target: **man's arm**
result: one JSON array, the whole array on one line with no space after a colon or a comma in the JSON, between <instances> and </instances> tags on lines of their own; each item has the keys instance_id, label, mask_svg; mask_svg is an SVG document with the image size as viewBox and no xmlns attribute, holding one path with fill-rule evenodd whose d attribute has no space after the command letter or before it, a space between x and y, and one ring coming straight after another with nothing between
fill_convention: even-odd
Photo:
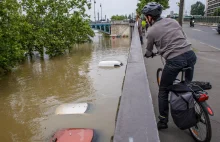
<instances>
[{"instance_id":1,"label":"man's arm","mask_svg":"<svg viewBox=\"0 0 220 142\"><path fill-rule=\"evenodd\" d=\"M152 52L154 45L154 39L150 32L150 30L147 36L147 44L145 56L146 57L148 58L152 56L153 53Z\"/></svg>"}]
</instances>

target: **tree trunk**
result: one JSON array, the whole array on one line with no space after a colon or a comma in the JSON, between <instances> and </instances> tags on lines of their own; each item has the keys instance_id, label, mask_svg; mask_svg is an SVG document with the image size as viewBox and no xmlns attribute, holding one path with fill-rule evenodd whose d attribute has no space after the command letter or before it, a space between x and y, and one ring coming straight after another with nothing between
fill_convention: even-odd
<instances>
[{"instance_id":1,"label":"tree trunk","mask_svg":"<svg viewBox=\"0 0 220 142\"><path fill-rule=\"evenodd\" d=\"M179 23L182 27L183 16L184 4L184 0L180 0L179 11Z\"/></svg>"}]
</instances>

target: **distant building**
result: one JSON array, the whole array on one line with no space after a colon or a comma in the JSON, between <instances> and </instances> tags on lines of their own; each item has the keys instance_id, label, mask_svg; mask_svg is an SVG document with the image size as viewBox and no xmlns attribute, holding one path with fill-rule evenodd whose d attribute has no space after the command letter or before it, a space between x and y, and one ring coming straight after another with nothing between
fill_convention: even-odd
<instances>
[{"instance_id":1,"label":"distant building","mask_svg":"<svg viewBox=\"0 0 220 142\"><path fill-rule=\"evenodd\" d=\"M188 16L188 13L186 9L185 14L184 16Z\"/></svg>"},{"instance_id":2,"label":"distant building","mask_svg":"<svg viewBox=\"0 0 220 142\"><path fill-rule=\"evenodd\" d=\"M171 11L170 13L170 17L173 17L174 15L174 11Z\"/></svg>"},{"instance_id":3,"label":"distant building","mask_svg":"<svg viewBox=\"0 0 220 142\"><path fill-rule=\"evenodd\" d=\"M220 0L206 0L206 16L212 16L214 12L217 8L220 8Z\"/></svg>"}]
</instances>

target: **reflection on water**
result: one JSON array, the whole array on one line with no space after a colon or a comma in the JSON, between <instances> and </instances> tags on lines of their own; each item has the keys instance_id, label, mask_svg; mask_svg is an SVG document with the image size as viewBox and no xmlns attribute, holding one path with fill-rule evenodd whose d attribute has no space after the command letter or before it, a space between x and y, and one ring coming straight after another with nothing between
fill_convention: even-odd
<instances>
[{"instance_id":1,"label":"reflection on water","mask_svg":"<svg viewBox=\"0 0 220 142\"><path fill-rule=\"evenodd\" d=\"M43 61L37 58L35 61L27 62L17 68L14 72L0 80L0 122L1 126L0 131L0 135L1 141L8 142L13 142L48 141L54 132L63 128L91 128L95 130L98 136L98 141L103 142L110 141L110 137L113 135L115 124L115 116L119 97L121 94L122 81L124 76L128 53L129 45L129 39L111 39L102 37L100 34L97 34L92 44L85 44L74 47L69 55L54 58L50 60L46 59ZM64 103L72 103L85 102L89 103L89 109L88 113L81 115L55 115L55 111L58 106ZM103 60L118 60L123 62L124 66L117 68L98 68L98 63Z\"/></svg>"}]
</instances>

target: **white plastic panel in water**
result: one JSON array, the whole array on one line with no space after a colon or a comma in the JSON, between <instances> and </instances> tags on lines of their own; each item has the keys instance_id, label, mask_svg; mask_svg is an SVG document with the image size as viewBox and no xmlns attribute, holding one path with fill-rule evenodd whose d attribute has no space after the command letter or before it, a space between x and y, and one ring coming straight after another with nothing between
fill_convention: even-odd
<instances>
[{"instance_id":1,"label":"white plastic panel in water","mask_svg":"<svg viewBox=\"0 0 220 142\"><path fill-rule=\"evenodd\" d=\"M109 67L122 66L122 63L119 61L101 61L99 64L100 67Z\"/></svg>"},{"instance_id":2,"label":"white plastic panel in water","mask_svg":"<svg viewBox=\"0 0 220 142\"><path fill-rule=\"evenodd\" d=\"M84 114L86 111L88 107L88 104L86 103L76 103L78 104L73 103L71 104L63 104L58 107L55 112L55 114L59 115L68 114Z\"/></svg>"}]
</instances>

